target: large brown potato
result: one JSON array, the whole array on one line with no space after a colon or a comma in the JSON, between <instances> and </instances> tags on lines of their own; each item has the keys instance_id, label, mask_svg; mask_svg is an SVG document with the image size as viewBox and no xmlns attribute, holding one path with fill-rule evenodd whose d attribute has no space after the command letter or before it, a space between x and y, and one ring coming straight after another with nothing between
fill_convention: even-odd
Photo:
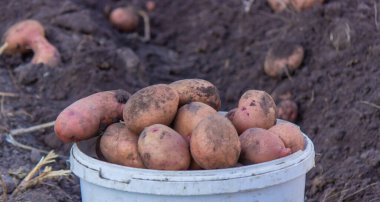
<instances>
[{"instance_id":1,"label":"large brown potato","mask_svg":"<svg viewBox=\"0 0 380 202\"><path fill-rule=\"evenodd\" d=\"M229 113L228 117L232 122L239 134L250 128L261 128L268 129L275 124L277 116L277 111L275 103L271 96L267 93L263 91L253 90L247 90L242 96L239 101L238 108L230 113Z\"/></svg>"},{"instance_id":2,"label":"large brown potato","mask_svg":"<svg viewBox=\"0 0 380 202\"><path fill-rule=\"evenodd\" d=\"M140 168L145 168L138 152L137 144L138 140L138 135L132 132L122 123L115 123L109 126L108 126L104 133L101 137L99 146L101 153L105 160L109 162L126 166Z\"/></svg>"},{"instance_id":3,"label":"large brown potato","mask_svg":"<svg viewBox=\"0 0 380 202\"><path fill-rule=\"evenodd\" d=\"M128 128L137 134L140 134L143 129L148 126L155 124L160 124L169 125L175 117L177 111L179 99L177 92L168 85L164 84L157 84L142 89L133 94L125 105L123 113L124 122Z\"/></svg>"},{"instance_id":4,"label":"large brown potato","mask_svg":"<svg viewBox=\"0 0 380 202\"><path fill-rule=\"evenodd\" d=\"M193 102L202 102L212 107L216 110L218 111L219 110L221 106L221 102L218 90L213 84L205 80L199 79L186 79L182 80L176 81L170 84L169 85L175 89L178 92L180 101L179 100L179 105L181 106L188 103Z\"/></svg>"},{"instance_id":5,"label":"large brown potato","mask_svg":"<svg viewBox=\"0 0 380 202\"><path fill-rule=\"evenodd\" d=\"M122 119L124 105L127 101L130 95L127 91L120 90L110 91L100 92L81 99L75 102L63 110L57 117L54 128L56 135L64 142L74 142L91 138L95 136L101 130L106 128L110 124L118 121Z\"/></svg>"},{"instance_id":6,"label":"large brown potato","mask_svg":"<svg viewBox=\"0 0 380 202\"><path fill-rule=\"evenodd\" d=\"M155 124L145 128L143 132L140 135L138 142L138 150L141 157L145 166L150 169L167 170L185 170L189 168L190 162L190 157L189 146L186 140L182 136L172 129L167 126L160 124Z\"/></svg>"},{"instance_id":7,"label":"large brown potato","mask_svg":"<svg viewBox=\"0 0 380 202\"><path fill-rule=\"evenodd\" d=\"M223 116L219 114L214 114L203 119L196 127L193 131L191 137L190 144L190 148L192 156L198 165L205 169L213 169L233 167L237 163L240 153L240 144L238 135L235 129L229 120Z\"/></svg>"},{"instance_id":8,"label":"large brown potato","mask_svg":"<svg viewBox=\"0 0 380 202\"><path fill-rule=\"evenodd\" d=\"M259 128L250 128L240 135L241 151L240 162L246 165L265 162L280 158L290 154L290 149L285 147L284 143L282 141L279 136L267 130Z\"/></svg>"},{"instance_id":9,"label":"large brown potato","mask_svg":"<svg viewBox=\"0 0 380 202\"><path fill-rule=\"evenodd\" d=\"M286 147L291 149L292 153L299 151L299 150L303 150L305 146L305 141L301 131L299 127L291 123L285 122L280 122L275 125L268 130L278 135L284 143Z\"/></svg>"},{"instance_id":10,"label":"large brown potato","mask_svg":"<svg viewBox=\"0 0 380 202\"><path fill-rule=\"evenodd\" d=\"M180 134L187 140L189 141L190 139L191 133L192 131L202 119L210 115L217 113L217 111L213 108L208 105L205 104L200 102L192 102L190 103L185 105L180 108L177 113L176 117L174 121L174 130L175 130Z\"/></svg>"}]
</instances>

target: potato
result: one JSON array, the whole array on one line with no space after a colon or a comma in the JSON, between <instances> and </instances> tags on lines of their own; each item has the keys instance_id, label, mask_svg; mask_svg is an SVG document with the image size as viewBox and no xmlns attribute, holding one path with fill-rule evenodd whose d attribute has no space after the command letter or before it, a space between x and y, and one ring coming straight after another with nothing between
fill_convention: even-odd
<instances>
[{"instance_id":1,"label":"potato","mask_svg":"<svg viewBox=\"0 0 380 202\"><path fill-rule=\"evenodd\" d=\"M290 148L292 153L296 152L300 150L304 150L305 144L305 140L299 127L291 123L287 122L282 122L278 123L274 126L268 130L276 134L277 134L284 143L285 147Z\"/></svg>"},{"instance_id":2,"label":"potato","mask_svg":"<svg viewBox=\"0 0 380 202\"><path fill-rule=\"evenodd\" d=\"M104 133L101 137L99 147L102 155L106 161L117 164L132 167L141 168L145 168L139 154L137 145L138 139L138 135L132 132L122 123L114 123L107 127Z\"/></svg>"},{"instance_id":3,"label":"potato","mask_svg":"<svg viewBox=\"0 0 380 202\"><path fill-rule=\"evenodd\" d=\"M318 4L321 4L325 1L323 0L290 0L292 7L297 11L301 11L312 8L314 6Z\"/></svg>"},{"instance_id":4,"label":"potato","mask_svg":"<svg viewBox=\"0 0 380 202\"><path fill-rule=\"evenodd\" d=\"M34 64L42 63L48 66L54 67L60 63L60 55L57 49L46 40L45 35L45 31L42 25L38 21L34 20L25 20L20 22L19 22L9 28L4 35L2 40L4 44L0 49L0 54L3 53L12 55L12 54L29 52L28 51L33 49L34 55L32 61L30 61Z\"/></svg>"},{"instance_id":5,"label":"potato","mask_svg":"<svg viewBox=\"0 0 380 202\"><path fill-rule=\"evenodd\" d=\"M259 128L250 128L240 135L241 149L241 155L239 161L245 165L247 165L269 161L283 157L289 155L291 151L288 147L287 149L279 136L267 130Z\"/></svg>"},{"instance_id":6,"label":"potato","mask_svg":"<svg viewBox=\"0 0 380 202\"><path fill-rule=\"evenodd\" d=\"M81 99L75 102L63 110L58 116L55 122L54 130L59 139L60 139L64 142L74 142L91 138L97 135L99 131L105 128L109 125L122 119L124 105L127 101L130 95L129 93L123 90L117 90L113 91L106 91L97 93Z\"/></svg>"},{"instance_id":7,"label":"potato","mask_svg":"<svg viewBox=\"0 0 380 202\"><path fill-rule=\"evenodd\" d=\"M231 122L232 120L237 109L238 108L235 108L233 109L229 111L227 111L229 112L225 114L225 117L229 119Z\"/></svg>"},{"instance_id":8,"label":"potato","mask_svg":"<svg viewBox=\"0 0 380 202\"><path fill-rule=\"evenodd\" d=\"M280 12L286 9L286 7L287 9L290 3L290 0L267 0L268 3L272 9L276 12Z\"/></svg>"},{"instance_id":9,"label":"potato","mask_svg":"<svg viewBox=\"0 0 380 202\"><path fill-rule=\"evenodd\" d=\"M229 120L223 116L219 114L214 114L203 119L196 127L193 131L191 136L190 143L190 149L192 156L198 165L205 169L213 169L226 168L233 167L237 163L240 153L240 144L238 135L235 129Z\"/></svg>"},{"instance_id":10,"label":"potato","mask_svg":"<svg viewBox=\"0 0 380 202\"><path fill-rule=\"evenodd\" d=\"M143 132L140 135L138 142L138 150L141 157L145 166L150 169L165 170L185 170L189 168L190 162L190 157L189 146L186 140L182 136L172 129L167 126L160 124L155 124L145 128Z\"/></svg>"},{"instance_id":11,"label":"potato","mask_svg":"<svg viewBox=\"0 0 380 202\"><path fill-rule=\"evenodd\" d=\"M134 8L129 6L130 7L120 7L113 10L110 14L109 19L113 26L114 26L122 31L126 32L130 32L135 30L138 26L139 22L139 17L137 12Z\"/></svg>"},{"instance_id":12,"label":"potato","mask_svg":"<svg viewBox=\"0 0 380 202\"><path fill-rule=\"evenodd\" d=\"M286 100L282 100L277 106L278 112L278 118L288 121L293 122L297 119L298 112L298 108L296 103L294 101L287 99Z\"/></svg>"},{"instance_id":13,"label":"potato","mask_svg":"<svg viewBox=\"0 0 380 202\"><path fill-rule=\"evenodd\" d=\"M212 107L216 110L218 111L219 110L221 106L221 102L218 90L213 84L205 80L199 79L186 79L182 80L176 81L170 84L169 85L176 90L179 95L179 105L182 106L191 102L201 102L206 104Z\"/></svg>"},{"instance_id":14,"label":"potato","mask_svg":"<svg viewBox=\"0 0 380 202\"><path fill-rule=\"evenodd\" d=\"M178 106L179 98L177 92L168 85L164 84L157 84L142 89L133 94L125 105L124 109L123 114L124 121L127 127L136 134L140 134L144 128L154 124L158 124L169 125L173 120L176 114Z\"/></svg>"},{"instance_id":15,"label":"potato","mask_svg":"<svg viewBox=\"0 0 380 202\"><path fill-rule=\"evenodd\" d=\"M266 56L264 63L264 71L268 76L273 77L277 77L290 76L290 73L294 72L301 64L303 60L304 56L304 50L302 46L289 42L281 41L269 50Z\"/></svg>"},{"instance_id":16,"label":"potato","mask_svg":"<svg viewBox=\"0 0 380 202\"><path fill-rule=\"evenodd\" d=\"M202 119L210 115L217 113L217 111L213 108L208 105L205 104L200 102L192 102L190 103L185 105L180 108L177 113L176 117L174 121L174 130L175 130L180 134L188 141L190 140L191 133L192 131Z\"/></svg>"},{"instance_id":17,"label":"potato","mask_svg":"<svg viewBox=\"0 0 380 202\"><path fill-rule=\"evenodd\" d=\"M247 90L241 97L239 101L238 107L234 113L229 114L229 119L231 120L237 131L240 134L249 128L261 128L268 129L276 123L277 111L275 103L271 96L267 93L263 91L253 90Z\"/></svg>"}]
</instances>

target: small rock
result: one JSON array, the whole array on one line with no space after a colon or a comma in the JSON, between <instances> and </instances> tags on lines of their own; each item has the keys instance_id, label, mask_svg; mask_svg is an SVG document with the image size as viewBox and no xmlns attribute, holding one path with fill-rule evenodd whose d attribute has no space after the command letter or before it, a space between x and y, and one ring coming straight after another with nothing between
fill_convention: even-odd
<instances>
[{"instance_id":1,"label":"small rock","mask_svg":"<svg viewBox=\"0 0 380 202\"><path fill-rule=\"evenodd\" d=\"M137 69L140 63L140 59L139 58L134 52L134 51L128 48L121 48L116 51L118 57L123 64L123 66L125 66L129 72L136 72Z\"/></svg>"},{"instance_id":2,"label":"small rock","mask_svg":"<svg viewBox=\"0 0 380 202\"><path fill-rule=\"evenodd\" d=\"M33 149L30 154L30 159L32 163L35 163L39 162L42 157L41 153L38 151Z\"/></svg>"},{"instance_id":3,"label":"small rock","mask_svg":"<svg viewBox=\"0 0 380 202\"><path fill-rule=\"evenodd\" d=\"M11 177L12 176L6 175L2 175L2 178L6 186L7 190L7 192L8 194L13 192L15 189L17 185L17 184L16 180ZM4 193L3 192L3 189L1 185L0 187L0 194Z\"/></svg>"}]
</instances>

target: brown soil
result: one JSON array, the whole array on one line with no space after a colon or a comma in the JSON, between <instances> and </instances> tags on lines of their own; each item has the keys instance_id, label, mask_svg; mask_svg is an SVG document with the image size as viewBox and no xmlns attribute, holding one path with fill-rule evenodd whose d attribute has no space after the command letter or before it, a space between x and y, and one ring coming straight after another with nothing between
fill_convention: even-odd
<instances>
[{"instance_id":1,"label":"brown soil","mask_svg":"<svg viewBox=\"0 0 380 202\"><path fill-rule=\"evenodd\" d=\"M215 84L221 93L222 110L228 111L235 106L241 94L248 89L264 90L272 94L277 103L282 97L289 97L295 100L300 108L297 123L313 141L316 148L316 167L307 174L306 201L380 201L380 123L380 67L380 32L379 18L380 6L372 0L329 0L323 5L301 13L287 11L280 14L273 13L265 1L254 1L249 13L245 13L241 1L174 1L164 0L156 1L156 9L150 14L152 34L152 40L145 43L112 27L106 18L110 9L119 5L132 5L143 10L145 1L89 0L64 0L60 1L40 0L3 0L0 6L0 34L4 33L9 26L21 20L29 18L40 20L46 28L47 37L61 52L62 65L55 68L29 64L32 54L0 57L0 91L17 93L19 97L1 97L0 132L4 133L11 129L26 127L54 120L60 111L77 99L99 91L123 88L132 93L150 84L167 83L186 78L199 78L206 79ZM305 59L301 67L289 78L273 79L265 75L262 68L267 50L284 41L299 44L305 48ZM16 174L24 173L31 169L41 157L40 153L17 148L6 142L4 136L0 136L0 172L6 179L7 186L11 188L19 181ZM17 195L18 201L80 201L79 181L75 176L46 182ZM67 156L70 145L64 145L57 140L51 128L43 131L16 137L21 142L45 150L53 149ZM66 159L62 157L53 167L57 169L67 168ZM143 25L138 32L142 35Z\"/></svg>"}]
</instances>

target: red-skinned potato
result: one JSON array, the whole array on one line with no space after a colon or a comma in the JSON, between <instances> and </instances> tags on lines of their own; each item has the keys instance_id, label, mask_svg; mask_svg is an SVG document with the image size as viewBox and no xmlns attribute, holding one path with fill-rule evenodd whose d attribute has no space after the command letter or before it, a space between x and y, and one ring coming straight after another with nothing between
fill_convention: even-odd
<instances>
[{"instance_id":1,"label":"red-skinned potato","mask_svg":"<svg viewBox=\"0 0 380 202\"><path fill-rule=\"evenodd\" d=\"M300 150L304 150L305 144L304 136L303 136L301 131L299 127L291 123L285 122L279 122L268 130L276 134L277 134L284 143L284 145L288 148L290 148L292 153L296 152Z\"/></svg>"},{"instance_id":2,"label":"red-skinned potato","mask_svg":"<svg viewBox=\"0 0 380 202\"><path fill-rule=\"evenodd\" d=\"M221 106L221 102L218 90L213 84L208 81L200 79L185 79L183 80L179 80L169 84L172 88L176 90L179 96L180 101L179 102L179 106L182 106L191 102L201 102L206 104L212 107L218 111Z\"/></svg>"},{"instance_id":3,"label":"red-skinned potato","mask_svg":"<svg viewBox=\"0 0 380 202\"><path fill-rule=\"evenodd\" d=\"M146 168L150 169L165 170L188 170L190 163L190 157L189 146L186 140L182 136L172 129L167 126L160 124L155 124L145 128L143 132L140 135L138 142L138 150L141 157Z\"/></svg>"},{"instance_id":4,"label":"red-skinned potato","mask_svg":"<svg viewBox=\"0 0 380 202\"><path fill-rule=\"evenodd\" d=\"M323 0L290 0L292 7L297 11L301 11L309 9L316 5L321 4L325 1Z\"/></svg>"},{"instance_id":5,"label":"red-skinned potato","mask_svg":"<svg viewBox=\"0 0 380 202\"><path fill-rule=\"evenodd\" d=\"M203 119L196 127L193 131L191 136L190 143L190 148L191 154L194 159L199 166L205 169L213 169L226 168L233 167L237 163L240 153L240 144L238 135L234 127L228 119L223 116L219 114L214 114Z\"/></svg>"},{"instance_id":6,"label":"red-skinned potato","mask_svg":"<svg viewBox=\"0 0 380 202\"><path fill-rule=\"evenodd\" d=\"M31 50L35 53L31 62L31 63L36 64L42 63L48 66L52 67L57 66L60 62L60 54L56 48L46 40L45 35L45 31L41 23L35 20L25 20L19 22L15 24L9 28L4 35L2 40L4 44L0 49L0 53L9 54L24 53Z\"/></svg>"},{"instance_id":7,"label":"red-skinned potato","mask_svg":"<svg viewBox=\"0 0 380 202\"><path fill-rule=\"evenodd\" d=\"M110 14L109 19L113 26L114 26L122 31L126 32L130 32L135 30L138 26L139 22L139 17L137 12L134 8L129 6L130 7L120 7L113 10Z\"/></svg>"},{"instance_id":8,"label":"red-skinned potato","mask_svg":"<svg viewBox=\"0 0 380 202\"><path fill-rule=\"evenodd\" d=\"M176 117L174 121L174 130L175 130L180 134L188 141L190 140L191 133L192 131L202 119L210 115L217 113L217 111L213 108L208 105L205 104L200 102L192 102L190 103L185 105L180 108L179 109L177 113Z\"/></svg>"},{"instance_id":9,"label":"red-skinned potato","mask_svg":"<svg viewBox=\"0 0 380 202\"><path fill-rule=\"evenodd\" d=\"M139 90L131 96L125 105L123 113L124 122L129 129L137 134L140 134L144 128L154 124L170 125L175 117L178 107L179 98L177 92L168 85L164 84L157 84L155 85L149 86Z\"/></svg>"},{"instance_id":10,"label":"red-skinned potato","mask_svg":"<svg viewBox=\"0 0 380 202\"><path fill-rule=\"evenodd\" d=\"M107 91L96 93L87 97L80 99L64 109L58 116L55 122L54 130L59 139L65 142L74 142L91 138L97 135L97 134L102 128L106 128L110 124L116 122L122 119L123 108L130 95L129 93L123 90L117 90L113 91Z\"/></svg>"},{"instance_id":11,"label":"red-skinned potato","mask_svg":"<svg viewBox=\"0 0 380 202\"><path fill-rule=\"evenodd\" d=\"M115 123L108 126L104 133L101 137L99 145L100 151L105 160L109 162L121 165L138 168L144 168L144 166L140 156L138 152L138 148L137 144L138 140L138 135L132 132L122 123Z\"/></svg>"},{"instance_id":12,"label":"red-skinned potato","mask_svg":"<svg viewBox=\"0 0 380 202\"><path fill-rule=\"evenodd\" d=\"M250 128L261 128L268 129L276 123L277 111L275 103L273 99L269 94L264 91L254 90L247 90L241 97L239 101L238 108L232 112L227 116L231 121L239 134Z\"/></svg>"},{"instance_id":13,"label":"red-skinned potato","mask_svg":"<svg viewBox=\"0 0 380 202\"><path fill-rule=\"evenodd\" d=\"M259 128L250 128L240 135L241 149L240 162L246 165L254 164L269 161L283 157L289 155L291 151L288 147L287 149L279 136L267 130Z\"/></svg>"}]
</instances>

